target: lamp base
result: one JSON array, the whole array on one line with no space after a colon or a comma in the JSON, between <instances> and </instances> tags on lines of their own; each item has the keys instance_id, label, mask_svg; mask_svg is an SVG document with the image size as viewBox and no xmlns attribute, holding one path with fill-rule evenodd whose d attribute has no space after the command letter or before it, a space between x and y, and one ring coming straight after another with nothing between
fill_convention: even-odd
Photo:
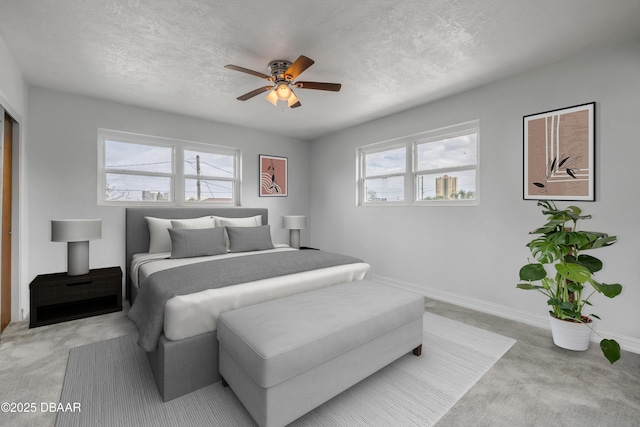
<instances>
[{"instance_id":1,"label":"lamp base","mask_svg":"<svg viewBox=\"0 0 640 427\"><path fill-rule=\"evenodd\" d=\"M291 229L290 232L290 246L294 248L299 249L300 247L300 230L298 229Z\"/></svg>"},{"instance_id":2,"label":"lamp base","mask_svg":"<svg viewBox=\"0 0 640 427\"><path fill-rule=\"evenodd\" d=\"M68 242L68 270L67 274L70 276L75 276L87 274L89 273L89 241L81 241L79 242Z\"/></svg>"}]
</instances>

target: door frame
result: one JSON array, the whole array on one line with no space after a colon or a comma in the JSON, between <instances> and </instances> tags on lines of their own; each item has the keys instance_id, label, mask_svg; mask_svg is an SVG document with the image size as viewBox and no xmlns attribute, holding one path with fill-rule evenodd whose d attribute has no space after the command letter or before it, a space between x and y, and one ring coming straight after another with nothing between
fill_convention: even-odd
<instances>
[{"instance_id":1,"label":"door frame","mask_svg":"<svg viewBox=\"0 0 640 427\"><path fill-rule=\"evenodd\" d=\"M27 277L27 246L25 242L27 220L21 221L20 212L28 212L26 205L27 198L23 191L21 183L25 182L24 171L26 170L24 166L24 118L13 109L8 101L0 94L0 111L3 123L5 111L13 119L12 146L12 223L11 227L12 233L11 252L12 256L11 263L11 322L15 322L25 320L25 306L24 301L26 301L26 309L28 313L29 291L28 286L23 290L20 285L23 277ZM3 136L3 128L0 130Z\"/></svg>"},{"instance_id":2,"label":"door frame","mask_svg":"<svg viewBox=\"0 0 640 427\"><path fill-rule=\"evenodd\" d=\"M0 267L0 331L1 333L12 320L12 295L13 281L12 266L13 262L11 236L12 224L12 185L13 175L12 171L13 157L12 153L13 143L13 123L14 121L4 109L0 109L0 114L2 118L0 122L0 135L2 135L2 141L0 147L0 222L0 256L1 260ZM9 172L8 183L4 180ZM7 162L6 156L10 156ZM9 204L8 208L6 205L7 201ZM9 224L5 223L9 220Z\"/></svg>"}]
</instances>

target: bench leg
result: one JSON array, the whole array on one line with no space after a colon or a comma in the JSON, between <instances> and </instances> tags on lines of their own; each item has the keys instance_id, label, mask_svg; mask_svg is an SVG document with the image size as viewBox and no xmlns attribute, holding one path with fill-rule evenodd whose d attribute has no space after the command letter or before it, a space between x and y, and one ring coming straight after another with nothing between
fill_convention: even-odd
<instances>
[{"instance_id":1,"label":"bench leg","mask_svg":"<svg viewBox=\"0 0 640 427\"><path fill-rule=\"evenodd\" d=\"M222 377L221 378L221 382L223 387L228 387L229 385L226 380Z\"/></svg>"},{"instance_id":2,"label":"bench leg","mask_svg":"<svg viewBox=\"0 0 640 427\"><path fill-rule=\"evenodd\" d=\"M412 353L416 356L420 356L422 352L422 344L417 347L413 349Z\"/></svg>"}]
</instances>

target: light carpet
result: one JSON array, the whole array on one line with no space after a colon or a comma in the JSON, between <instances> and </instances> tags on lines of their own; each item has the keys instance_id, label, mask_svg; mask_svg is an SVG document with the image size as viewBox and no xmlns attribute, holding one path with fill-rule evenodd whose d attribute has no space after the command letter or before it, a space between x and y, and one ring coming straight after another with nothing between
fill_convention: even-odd
<instances>
[{"instance_id":1,"label":"light carpet","mask_svg":"<svg viewBox=\"0 0 640 427\"><path fill-rule=\"evenodd\" d=\"M422 356L406 355L292 423L291 426L432 426L516 343L513 339L433 314L424 313L424 336ZM144 352L136 344L137 335L129 335L71 349L60 401L64 408L72 409L80 407L80 411L57 412L56 427L78 426L254 426L255 422L229 388L223 388L219 382L169 402L163 402L158 392Z\"/></svg>"}]
</instances>

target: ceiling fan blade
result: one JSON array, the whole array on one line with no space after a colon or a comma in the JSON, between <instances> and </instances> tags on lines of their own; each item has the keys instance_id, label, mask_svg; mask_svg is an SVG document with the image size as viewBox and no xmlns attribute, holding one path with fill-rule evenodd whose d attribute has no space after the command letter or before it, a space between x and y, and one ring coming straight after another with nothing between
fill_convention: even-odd
<instances>
[{"instance_id":1,"label":"ceiling fan blade","mask_svg":"<svg viewBox=\"0 0 640 427\"><path fill-rule=\"evenodd\" d=\"M245 101L262 93L269 90L273 89L273 87L271 86L266 86L254 90L243 95L238 97L237 99L243 101Z\"/></svg>"},{"instance_id":2,"label":"ceiling fan blade","mask_svg":"<svg viewBox=\"0 0 640 427\"><path fill-rule=\"evenodd\" d=\"M312 65L315 64L313 60L301 54L296 60L285 72L285 76L290 76L291 80L293 80L304 71Z\"/></svg>"},{"instance_id":3,"label":"ceiling fan blade","mask_svg":"<svg viewBox=\"0 0 640 427\"><path fill-rule=\"evenodd\" d=\"M299 101L294 104L289 107L291 108L296 108L301 106L301 104Z\"/></svg>"},{"instance_id":4,"label":"ceiling fan blade","mask_svg":"<svg viewBox=\"0 0 640 427\"><path fill-rule=\"evenodd\" d=\"M299 82L301 81L295 83L295 88L310 89L338 92L341 88L341 84L337 83L310 82Z\"/></svg>"},{"instance_id":5,"label":"ceiling fan blade","mask_svg":"<svg viewBox=\"0 0 640 427\"><path fill-rule=\"evenodd\" d=\"M270 80L272 79L272 77L266 74L255 71L242 67L230 64L224 66L225 68L245 73Z\"/></svg>"}]
</instances>

